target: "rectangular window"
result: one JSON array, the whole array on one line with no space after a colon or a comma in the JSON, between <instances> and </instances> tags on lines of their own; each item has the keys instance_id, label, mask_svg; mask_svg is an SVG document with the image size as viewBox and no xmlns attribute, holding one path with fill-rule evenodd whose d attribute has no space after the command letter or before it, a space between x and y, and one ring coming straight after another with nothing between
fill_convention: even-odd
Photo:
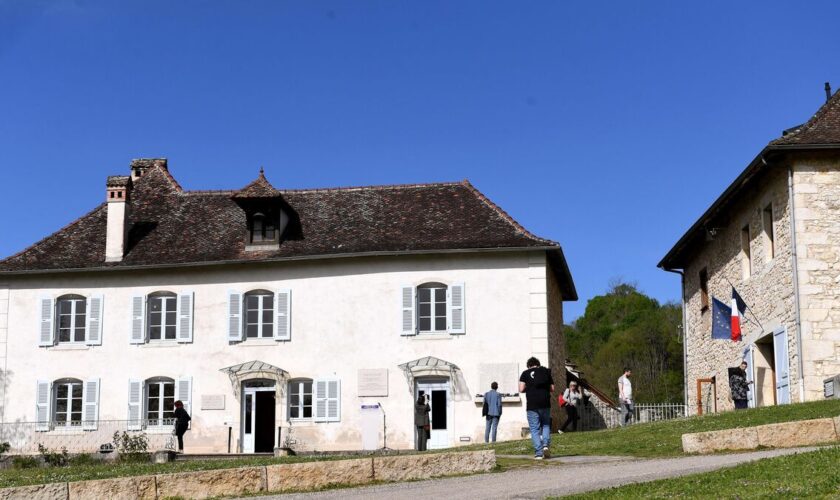
<instances>
[{"instance_id":1,"label":"rectangular window","mask_svg":"<svg viewBox=\"0 0 840 500\"><path fill-rule=\"evenodd\" d=\"M154 380L147 383L146 391L147 395L146 404L146 417L149 426L169 425L174 418L175 386L174 381Z\"/></svg>"},{"instance_id":2,"label":"rectangular window","mask_svg":"<svg viewBox=\"0 0 840 500\"><path fill-rule=\"evenodd\" d=\"M709 302L708 283L708 277L707 268L702 268L699 273L701 307L701 311L708 310L710 301Z\"/></svg>"},{"instance_id":3,"label":"rectangular window","mask_svg":"<svg viewBox=\"0 0 840 500\"><path fill-rule=\"evenodd\" d=\"M149 298L148 312L149 316L148 322L149 326L149 340L175 340L176 332L177 297L173 295L167 295L165 296L153 296Z\"/></svg>"},{"instance_id":4,"label":"rectangular window","mask_svg":"<svg viewBox=\"0 0 840 500\"><path fill-rule=\"evenodd\" d=\"M245 329L247 338L273 338L274 314L274 294L255 294L246 295L245 310Z\"/></svg>"},{"instance_id":5,"label":"rectangular window","mask_svg":"<svg viewBox=\"0 0 840 500\"><path fill-rule=\"evenodd\" d=\"M751 262L750 241L750 232L749 223L741 229L741 246L742 268L742 274L744 280L750 277L752 264Z\"/></svg>"},{"instance_id":6,"label":"rectangular window","mask_svg":"<svg viewBox=\"0 0 840 500\"><path fill-rule=\"evenodd\" d=\"M308 419L312 418L312 381L292 381L289 385L289 419Z\"/></svg>"},{"instance_id":7,"label":"rectangular window","mask_svg":"<svg viewBox=\"0 0 840 500\"><path fill-rule=\"evenodd\" d=\"M768 204L762 212L763 231L765 252L765 257L768 262L774 258L775 254L775 246L773 222L773 209L772 204Z\"/></svg>"},{"instance_id":8,"label":"rectangular window","mask_svg":"<svg viewBox=\"0 0 840 500\"><path fill-rule=\"evenodd\" d=\"M86 298L78 297L80 298L71 298L59 299L57 307L58 317L58 342L85 342Z\"/></svg>"},{"instance_id":9,"label":"rectangular window","mask_svg":"<svg viewBox=\"0 0 840 500\"><path fill-rule=\"evenodd\" d=\"M418 306L418 328L420 332L446 332L446 287L420 287L417 294Z\"/></svg>"},{"instance_id":10,"label":"rectangular window","mask_svg":"<svg viewBox=\"0 0 840 500\"><path fill-rule=\"evenodd\" d=\"M82 414L83 398L82 400L83 388L81 382L72 382L68 383L60 383L55 385L55 406L54 419L56 427L64 427L81 426Z\"/></svg>"}]
</instances>

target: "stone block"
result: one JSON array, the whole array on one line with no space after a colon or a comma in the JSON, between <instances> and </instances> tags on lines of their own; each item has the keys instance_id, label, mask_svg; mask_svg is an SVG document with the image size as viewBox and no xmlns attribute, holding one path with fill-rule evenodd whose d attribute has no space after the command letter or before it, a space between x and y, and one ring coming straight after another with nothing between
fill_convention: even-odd
<instances>
[{"instance_id":1,"label":"stone block","mask_svg":"<svg viewBox=\"0 0 840 500\"><path fill-rule=\"evenodd\" d=\"M63 482L61 483L55 483L0 489L0 500L66 500L68 497L68 483Z\"/></svg>"},{"instance_id":2,"label":"stone block","mask_svg":"<svg viewBox=\"0 0 840 500\"><path fill-rule=\"evenodd\" d=\"M753 449L758 447L758 439L756 428L750 428L728 429L724 430L687 434L682 434L682 441L683 451L687 453L697 453L702 454L725 450L740 450Z\"/></svg>"},{"instance_id":3,"label":"stone block","mask_svg":"<svg viewBox=\"0 0 840 500\"><path fill-rule=\"evenodd\" d=\"M93 480L74 482L69 483L69 500L96 500L100 499L119 500L156 500L156 489L155 476L150 475L100 480Z\"/></svg>"},{"instance_id":4,"label":"stone block","mask_svg":"<svg viewBox=\"0 0 840 500\"><path fill-rule=\"evenodd\" d=\"M200 499L227 496L236 496L250 494L265 491L265 467L248 467L244 468L231 469L156 475L158 498L175 497L180 497L192 499Z\"/></svg>"},{"instance_id":5,"label":"stone block","mask_svg":"<svg viewBox=\"0 0 840 500\"><path fill-rule=\"evenodd\" d=\"M384 457L373 458L373 466L374 478L378 481L399 481L425 479L433 477L468 473L487 472L494 468L496 464L495 454L493 450L471 452L460 452Z\"/></svg>"},{"instance_id":6,"label":"stone block","mask_svg":"<svg viewBox=\"0 0 840 500\"><path fill-rule=\"evenodd\" d=\"M266 467L266 475L267 491L276 492L312 490L337 485L358 485L373 482L373 466L371 458L304 463L271 465Z\"/></svg>"},{"instance_id":7,"label":"stone block","mask_svg":"<svg viewBox=\"0 0 840 500\"><path fill-rule=\"evenodd\" d=\"M837 441L837 435L834 420L829 418L771 424L756 427L758 435L758 441L760 446L779 448L805 446L833 442Z\"/></svg>"}]
</instances>

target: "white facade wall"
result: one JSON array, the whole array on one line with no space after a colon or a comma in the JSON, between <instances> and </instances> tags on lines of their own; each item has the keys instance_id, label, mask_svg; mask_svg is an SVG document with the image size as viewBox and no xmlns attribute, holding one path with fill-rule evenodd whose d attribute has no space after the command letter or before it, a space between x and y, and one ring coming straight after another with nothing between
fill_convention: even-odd
<instances>
[{"instance_id":1,"label":"white facade wall","mask_svg":"<svg viewBox=\"0 0 840 500\"><path fill-rule=\"evenodd\" d=\"M508 252L343 259L283 263L158 270L8 276L8 354L6 379L9 383L2 400L4 421L35 421L36 381L66 378L101 379L99 420L127 420L129 379L192 377L192 429L186 436L186 449L192 452L227 452L228 425L232 425L234 452L239 445L241 407L228 376L219 369L256 359L284 369L293 378L338 377L341 381L341 421L332 423L294 423L295 448L307 450L349 450L361 448L360 404L381 402L387 413L389 448L410 448L414 446L413 390L397 365L430 355L456 364L466 384L451 404L450 446L483 440L484 420L472 396L490 389L479 385L483 365L518 363L517 371L524 369L525 360L534 353L547 354L547 333L536 332L535 327L545 328L545 293L534 290L534 276L546 276L545 252ZM402 285L419 285L426 282L461 283L465 284L466 334L401 337L400 293ZM227 339L229 289L244 292L255 289L292 290L291 341L251 340L232 345ZM102 345L38 347L39 299L46 294L54 297L71 294L103 295ZM133 345L129 341L132 296L160 291L180 292L189 290L195 293L193 342ZM388 369L388 397L357 397L357 370L372 368ZM498 439L518 438L526 422L523 402L505 406ZM225 410L201 410L201 395L225 395ZM276 426L288 427L286 398L279 398Z\"/></svg>"}]
</instances>

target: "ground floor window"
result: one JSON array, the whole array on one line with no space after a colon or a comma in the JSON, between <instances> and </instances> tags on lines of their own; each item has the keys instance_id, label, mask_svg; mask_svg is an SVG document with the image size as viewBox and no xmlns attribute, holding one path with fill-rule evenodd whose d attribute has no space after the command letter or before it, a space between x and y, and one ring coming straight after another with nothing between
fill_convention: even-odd
<instances>
[{"instance_id":1,"label":"ground floor window","mask_svg":"<svg viewBox=\"0 0 840 500\"><path fill-rule=\"evenodd\" d=\"M70 379L56 382L54 386L54 395L55 393L53 421L56 427L69 427L80 426L82 419L83 397L83 383L79 380Z\"/></svg>"},{"instance_id":2,"label":"ground floor window","mask_svg":"<svg viewBox=\"0 0 840 500\"><path fill-rule=\"evenodd\" d=\"M305 379L289 381L289 396L288 400L289 414L290 419L312 419L312 380Z\"/></svg>"},{"instance_id":3,"label":"ground floor window","mask_svg":"<svg viewBox=\"0 0 840 500\"><path fill-rule=\"evenodd\" d=\"M146 383L146 399L145 403L147 426L153 426L166 425L171 423L174 418L175 386L174 380L163 378L150 379Z\"/></svg>"}]
</instances>

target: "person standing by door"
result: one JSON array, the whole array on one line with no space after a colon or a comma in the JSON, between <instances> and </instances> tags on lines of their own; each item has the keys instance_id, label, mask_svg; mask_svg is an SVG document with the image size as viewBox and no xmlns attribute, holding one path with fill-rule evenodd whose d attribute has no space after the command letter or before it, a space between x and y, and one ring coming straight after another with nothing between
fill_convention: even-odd
<instances>
[{"instance_id":1,"label":"person standing by door","mask_svg":"<svg viewBox=\"0 0 840 500\"><path fill-rule=\"evenodd\" d=\"M492 442L496 442L497 429L500 417L502 413L502 404L501 395L497 392L498 386L498 382L491 382L491 390L484 394L484 406L486 422L485 429L485 443Z\"/></svg>"},{"instance_id":2,"label":"person standing by door","mask_svg":"<svg viewBox=\"0 0 840 500\"><path fill-rule=\"evenodd\" d=\"M175 421L175 432L178 442L178 451L182 453L184 448L183 437L188 429L191 418L190 416L184 408L183 402L179 400L174 402L175 409L174 413Z\"/></svg>"},{"instance_id":3,"label":"person standing by door","mask_svg":"<svg viewBox=\"0 0 840 500\"><path fill-rule=\"evenodd\" d=\"M540 460L549 456L550 439L551 435L550 424L550 416L551 394L554 390L554 383L550 369L541 366L538 358L532 357L526 361L527 370L522 373L519 380L519 393L526 393L526 413L535 452L535 459Z\"/></svg>"},{"instance_id":4,"label":"person standing by door","mask_svg":"<svg viewBox=\"0 0 840 500\"><path fill-rule=\"evenodd\" d=\"M729 382L732 400L733 400L736 409L748 409L748 396L749 384L753 382L747 382L746 375L746 369L748 365L747 361L742 361L739 367L731 368L729 370Z\"/></svg>"},{"instance_id":5,"label":"person standing by door","mask_svg":"<svg viewBox=\"0 0 840 500\"><path fill-rule=\"evenodd\" d=\"M429 414L431 410L427 400L427 396L421 393L415 403L414 414L414 418L417 435L417 442L416 446L418 451L426 451L427 440L430 434L430 421Z\"/></svg>"},{"instance_id":6,"label":"person standing by door","mask_svg":"<svg viewBox=\"0 0 840 500\"><path fill-rule=\"evenodd\" d=\"M632 385L629 378L632 374L632 370L628 367L625 367L623 375L618 380L619 404L621 405L620 424L623 427L631 423L634 415L634 407L632 397Z\"/></svg>"}]
</instances>

